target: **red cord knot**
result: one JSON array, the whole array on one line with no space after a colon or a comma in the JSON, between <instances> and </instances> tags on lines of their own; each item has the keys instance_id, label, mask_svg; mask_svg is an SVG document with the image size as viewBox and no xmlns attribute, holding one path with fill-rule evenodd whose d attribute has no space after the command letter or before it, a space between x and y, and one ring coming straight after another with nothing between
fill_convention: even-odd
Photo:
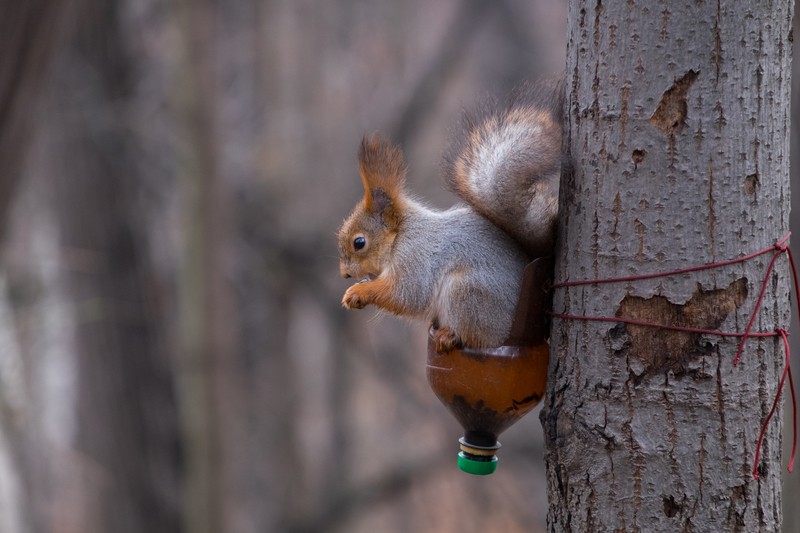
<instances>
[{"instance_id":1,"label":"red cord knot","mask_svg":"<svg viewBox=\"0 0 800 533\"><path fill-rule=\"evenodd\" d=\"M789 248L788 241L791 235L791 232L788 232L785 236L775 243L774 248L780 252L786 252L790 250Z\"/></svg>"}]
</instances>

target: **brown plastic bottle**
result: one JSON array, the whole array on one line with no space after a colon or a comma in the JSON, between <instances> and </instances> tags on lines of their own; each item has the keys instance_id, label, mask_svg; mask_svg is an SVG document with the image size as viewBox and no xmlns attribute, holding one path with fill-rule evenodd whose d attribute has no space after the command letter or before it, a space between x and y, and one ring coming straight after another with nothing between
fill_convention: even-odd
<instances>
[{"instance_id":1,"label":"brown plastic bottle","mask_svg":"<svg viewBox=\"0 0 800 533\"><path fill-rule=\"evenodd\" d=\"M427 377L433 391L466 431L460 440L459 468L468 473L484 476L495 471L497 462L496 452L500 447L498 436L536 406L545 393L549 352L547 343L548 323L545 311L549 305L549 285L552 274L552 259L545 258L535 260L526 267L513 326L505 345L490 350L458 349L445 353L438 353L430 336L428 343Z\"/></svg>"}]
</instances>

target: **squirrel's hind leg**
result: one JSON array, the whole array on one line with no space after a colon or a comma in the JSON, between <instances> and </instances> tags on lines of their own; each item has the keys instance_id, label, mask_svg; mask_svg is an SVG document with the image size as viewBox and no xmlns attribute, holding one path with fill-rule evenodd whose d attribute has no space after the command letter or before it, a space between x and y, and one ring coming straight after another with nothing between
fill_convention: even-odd
<instances>
[{"instance_id":1,"label":"squirrel's hind leg","mask_svg":"<svg viewBox=\"0 0 800 533\"><path fill-rule=\"evenodd\" d=\"M437 343L437 351L440 344L445 349L453 338L455 343L449 349L460 346L471 348L492 348L501 345L509 333L513 311L513 303L506 305L497 292L476 282L468 276L458 273L449 277L442 286L438 296L437 307L437 319L433 322L439 325L434 334L434 339Z\"/></svg>"}]
</instances>

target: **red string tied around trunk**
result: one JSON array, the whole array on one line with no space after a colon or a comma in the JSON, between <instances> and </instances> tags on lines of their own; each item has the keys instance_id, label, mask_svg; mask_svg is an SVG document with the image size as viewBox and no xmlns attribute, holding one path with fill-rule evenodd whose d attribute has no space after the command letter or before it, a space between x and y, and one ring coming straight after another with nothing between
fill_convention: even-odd
<instances>
[{"instance_id":1,"label":"red string tied around trunk","mask_svg":"<svg viewBox=\"0 0 800 533\"><path fill-rule=\"evenodd\" d=\"M740 338L733 364L738 367L747 339L753 337L781 337L784 346L785 364L772 406L761 426L756 448L752 473L755 479L759 478L758 467L762 442L769 424L775 412L787 378L791 392L793 415L793 442L788 471L792 472L796 453L797 431L796 399L790 364L790 348L788 340L788 332L782 328L765 332L753 332L752 328L761 305L772 272L778 257L784 255L788 257L796 300L800 303L800 284L798 284L797 270L788 243L791 231L772 246L738 258L681 269L657 273L611 278L568 281L555 284L552 288L562 288L582 285L603 284L635 281L672 276L704 270L713 269L744 262L759 256L772 252L773 254L764 276L756 302L744 332L725 332L717 330L654 323L641 320L614 316L588 316L551 312L551 316L563 319L620 323L684 332Z\"/></svg>"}]
</instances>

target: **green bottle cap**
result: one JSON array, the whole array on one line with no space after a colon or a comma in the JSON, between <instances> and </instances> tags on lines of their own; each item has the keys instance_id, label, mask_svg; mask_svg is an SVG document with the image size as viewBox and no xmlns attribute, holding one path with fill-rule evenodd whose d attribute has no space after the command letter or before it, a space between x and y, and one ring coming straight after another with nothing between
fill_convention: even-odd
<instances>
[{"instance_id":1,"label":"green bottle cap","mask_svg":"<svg viewBox=\"0 0 800 533\"><path fill-rule=\"evenodd\" d=\"M496 471L498 458L496 456L486 457L486 459L476 459L467 455L464 451L458 453L458 468L464 472L474 475L489 475Z\"/></svg>"}]
</instances>

